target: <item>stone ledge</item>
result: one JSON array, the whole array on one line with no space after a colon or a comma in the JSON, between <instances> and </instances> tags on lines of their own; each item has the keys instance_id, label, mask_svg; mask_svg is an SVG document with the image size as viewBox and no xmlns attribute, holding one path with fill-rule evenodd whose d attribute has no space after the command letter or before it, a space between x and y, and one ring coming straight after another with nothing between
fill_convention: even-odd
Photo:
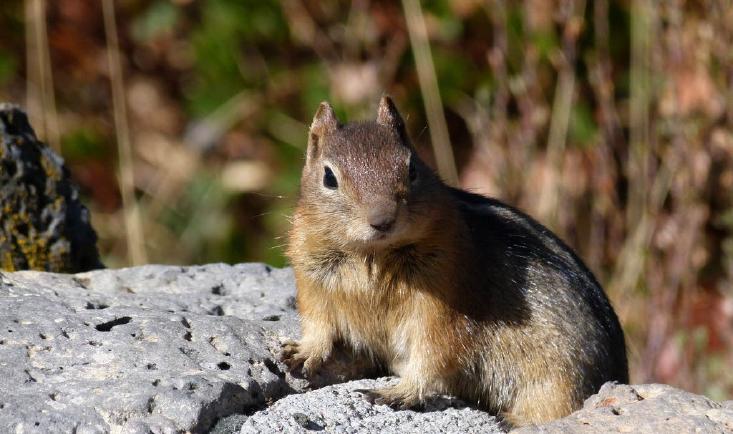
<instances>
[{"instance_id":1,"label":"stone ledge","mask_svg":"<svg viewBox=\"0 0 733 434\"><path fill-rule=\"evenodd\" d=\"M433 399L424 411L401 410L395 411L385 405L372 405L356 390L382 387L397 382L395 378L383 378L376 380L360 380L329 386L299 395L290 395L280 400L270 407L254 414L245 421L241 430L241 434L250 434L270 432L284 432L289 433L313 431L337 432L346 434L357 433L379 434L396 433L432 433L437 432L468 433L472 432L493 433L503 433L500 423L497 418L485 412L464 406L460 401L444 397Z\"/></svg>"},{"instance_id":2,"label":"stone ledge","mask_svg":"<svg viewBox=\"0 0 733 434\"><path fill-rule=\"evenodd\" d=\"M373 387L395 379L360 380L309 391L305 381L291 377L276 357L281 339L298 337L298 323L294 305L294 283L291 269L274 269L262 264L210 265L186 267L153 265L117 270L101 270L72 275L31 272L0 273L0 401L0 432L154 433L213 432L219 433L268 431L299 432L322 430L330 432L500 432L500 421L485 412L461 407L458 401L445 398L435 400L430 412L396 411L367 403L356 389ZM521 428L518 432L733 432L733 401L721 403L665 385L606 385L585 403L584 408L563 419L539 426Z\"/></svg>"},{"instance_id":3,"label":"stone ledge","mask_svg":"<svg viewBox=\"0 0 733 434\"><path fill-rule=\"evenodd\" d=\"M694 394L662 384L622 385L606 383L597 394L589 398L582 409L565 418L535 427L527 427L516 431L520 433L662 433L702 432L706 433L721 432L733 432L733 409L728 402L718 403L703 396Z\"/></svg>"},{"instance_id":4,"label":"stone ledge","mask_svg":"<svg viewBox=\"0 0 733 434\"><path fill-rule=\"evenodd\" d=\"M0 278L0 403L0 432L206 432L220 417L250 411L293 391L303 390L304 383L286 377L274 356L282 336L296 334L298 321L293 308L293 282L291 270L276 270L261 264L227 265L216 264L198 267L149 266L66 275L26 271L3 274Z\"/></svg>"}]
</instances>

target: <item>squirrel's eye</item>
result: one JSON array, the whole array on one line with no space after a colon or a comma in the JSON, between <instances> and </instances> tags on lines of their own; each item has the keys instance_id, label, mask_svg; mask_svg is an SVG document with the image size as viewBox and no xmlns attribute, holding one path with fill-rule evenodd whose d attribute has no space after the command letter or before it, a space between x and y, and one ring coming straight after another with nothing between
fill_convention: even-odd
<instances>
[{"instance_id":1,"label":"squirrel's eye","mask_svg":"<svg viewBox=\"0 0 733 434\"><path fill-rule=\"evenodd\" d=\"M324 186L329 189L338 189L338 183L336 178L333 172L329 166L325 166L324 170L323 183Z\"/></svg>"},{"instance_id":2,"label":"squirrel's eye","mask_svg":"<svg viewBox=\"0 0 733 434\"><path fill-rule=\"evenodd\" d=\"M414 160L410 159L409 167L408 172L409 170L409 180L412 184L413 183L417 180L417 171Z\"/></svg>"}]
</instances>

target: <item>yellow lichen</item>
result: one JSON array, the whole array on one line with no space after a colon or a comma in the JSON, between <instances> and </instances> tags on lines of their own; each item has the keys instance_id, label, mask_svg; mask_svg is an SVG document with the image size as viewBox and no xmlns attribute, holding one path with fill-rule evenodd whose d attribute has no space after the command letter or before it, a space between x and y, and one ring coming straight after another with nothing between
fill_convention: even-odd
<instances>
[{"instance_id":1,"label":"yellow lichen","mask_svg":"<svg viewBox=\"0 0 733 434\"><path fill-rule=\"evenodd\" d=\"M60 194L69 189L60 160L54 156L53 151L41 143L29 138L27 134L10 134L5 131L0 131L0 224L0 269L8 270L29 269L63 272L80 271L99 266L99 263L74 264L70 240L66 239L68 230L85 231L79 235L86 236L93 244L96 238L92 229L83 224L67 228L64 223L65 213L68 198ZM6 112L5 117L0 119L0 124L12 125L15 111ZM23 153L18 161L12 151L31 147L39 153ZM18 177L19 173L28 173L29 170L40 171L39 178L30 179ZM48 227L50 217L54 222L61 220L62 224ZM17 167L18 171L13 171L12 167ZM34 159L28 161L28 156ZM87 237L86 231L91 232ZM81 248L88 249L89 245ZM91 249L96 250L92 244Z\"/></svg>"},{"instance_id":2,"label":"yellow lichen","mask_svg":"<svg viewBox=\"0 0 733 434\"><path fill-rule=\"evenodd\" d=\"M62 174L58 167L49 159L48 155L42 153L40 161L41 166L48 177L54 181L57 182L61 180Z\"/></svg>"},{"instance_id":3,"label":"yellow lichen","mask_svg":"<svg viewBox=\"0 0 733 434\"><path fill-rule=\"evenodd\" d=\"M4 252L1 263L2 267L3 270L12 271L17 271L13 260L13 255L9 252Z\"/></svg>"}]
</instances>

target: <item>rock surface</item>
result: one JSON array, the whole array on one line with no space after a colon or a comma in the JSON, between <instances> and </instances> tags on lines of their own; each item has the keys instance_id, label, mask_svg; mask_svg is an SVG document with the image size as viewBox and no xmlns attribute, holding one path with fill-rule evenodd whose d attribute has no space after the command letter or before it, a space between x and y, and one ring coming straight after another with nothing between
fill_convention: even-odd
<instances>
[{"instance_id":1,"label":"rock surface","mask_svg":"<svg viewBox=\"0 0 733 434\"><path fill-rule=\"evenodd\" d=\"M601 389L599 393L589 398L582 409L565 418L539 426L525 428L515 431L519 433L690 433L733 433L733 406L730 402L718 403L703 396L697 395L662 384L622 385L607 383Z\"/></svg>"},{"instance_id":2,"label":"rock surface","mask_svg":"<svg viewBox=\"0 0 733 434\"><path fill-rule=\"evenodd\" d=\"M0 432L123 432L128 433L206 431L221 417L252 410L295 390L302 390L302 381L286 378L274 357L281 335L296 335L297 323L293 308L293 284L291 270L277 270L257 263L237 266L215 265L190 268L155 266L64 275L28 271L4 274L0 279L0 391Z\"/></svg>"},{"instance_id":3,"label":"rock surface","mask_svg":"<svg viewBox=\"0 0 733 434\"><path fill-rule=\"evenodd\" d=\"M504 432L498 420L485 412L463 406L460 401L444 398L433 400L424 411L401 410L395 411L385 405L372 405L356 390L383 387L397 381L383 378L376 380L360 380L326 387L300 395L287 396L266 409L254 414L245 421L241 430L242 434L266 433L273 432L294 433L312 431L347 433L466 433L476 432L489 433L499 433Z\"/></svg>"},{"instance_id":4,"label":"rock surface","mask_svg":"<svg viewBox=\"0 0 733 434\"><path fill-rule=\"evenodd\" d=\"M71 180L62 158L36 138L25 114L16 105L0 104L0 269L11 270L33 269L60 272L72 272L85 271L102 267L96 247L96 235L90 224L89 212L79 199L78 189Z\"/></svg>"},{"instance_id":5,"label":"rock surface","mask_svg":"<svg viewBox=\"0 0 733 434\"><path fill-rule=\"evenodd\" d=\"M282 338L298 336L292 271L288 269L273 269L262 264L212 265L190 267L150 266L67 275L27 271L0 274L0 432L33 433L166 433L201 432L228 433L325 431L330 432L500 432L502 427L497 418L445 397L433 400L427 411L394 411L385 406L369 404L357 390L377 387L395 379L359 380L308 391L306 382L284 373L284 367L276 357ZM566 418L543 425L523 428L518 432L733 432L733 402L720 403L664 385L606 385L585 403L584 408Z\"/></svg>"}]
</instances>

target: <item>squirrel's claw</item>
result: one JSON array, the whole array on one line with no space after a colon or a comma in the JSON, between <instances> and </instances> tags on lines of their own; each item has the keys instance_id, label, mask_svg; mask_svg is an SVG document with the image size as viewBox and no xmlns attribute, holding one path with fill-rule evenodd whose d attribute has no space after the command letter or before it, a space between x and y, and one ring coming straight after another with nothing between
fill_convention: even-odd
<instances>
[{"instance_id":1,"label":"squirrel's claw","mask_svg":"<svg viewBox=\"0 0 733 434\"><path fill-rule=\"evenodd\" d=\"M357 389L355 392L361 393L369 403L376 405L386 405L395 410L402 410L413 409L420 406L419 400L408 394L405 394L399 391L396 386L376 389Z\"/></svg>"},{"instance_id":2,"label":"squirrel's claw","mask_svg":"<svg viewBox=\"0 0 733 434\"><path fill-rule=\"evenodd\" d=\"M299 352L299 344L293 340L288 340L281 345L281 350L279 356L280 360L287 366L290 372L295 372L304 365L306 358Z\"/></svg>"},{"instance_id":3,"label":"squirrel's claw","mask_svg":"<svg viewBox=\"0 0 733 434\"><path fill-rule=\"evenodd\" d=\"M310 355L303 351L302 346L297 342L290 340L288 340L281 345L280 359L288 368L291 373L296 374L296 373L308 378L314 376L318 369L323 364L323 359L319 357Z\"/></svg>"}]
</instances>

